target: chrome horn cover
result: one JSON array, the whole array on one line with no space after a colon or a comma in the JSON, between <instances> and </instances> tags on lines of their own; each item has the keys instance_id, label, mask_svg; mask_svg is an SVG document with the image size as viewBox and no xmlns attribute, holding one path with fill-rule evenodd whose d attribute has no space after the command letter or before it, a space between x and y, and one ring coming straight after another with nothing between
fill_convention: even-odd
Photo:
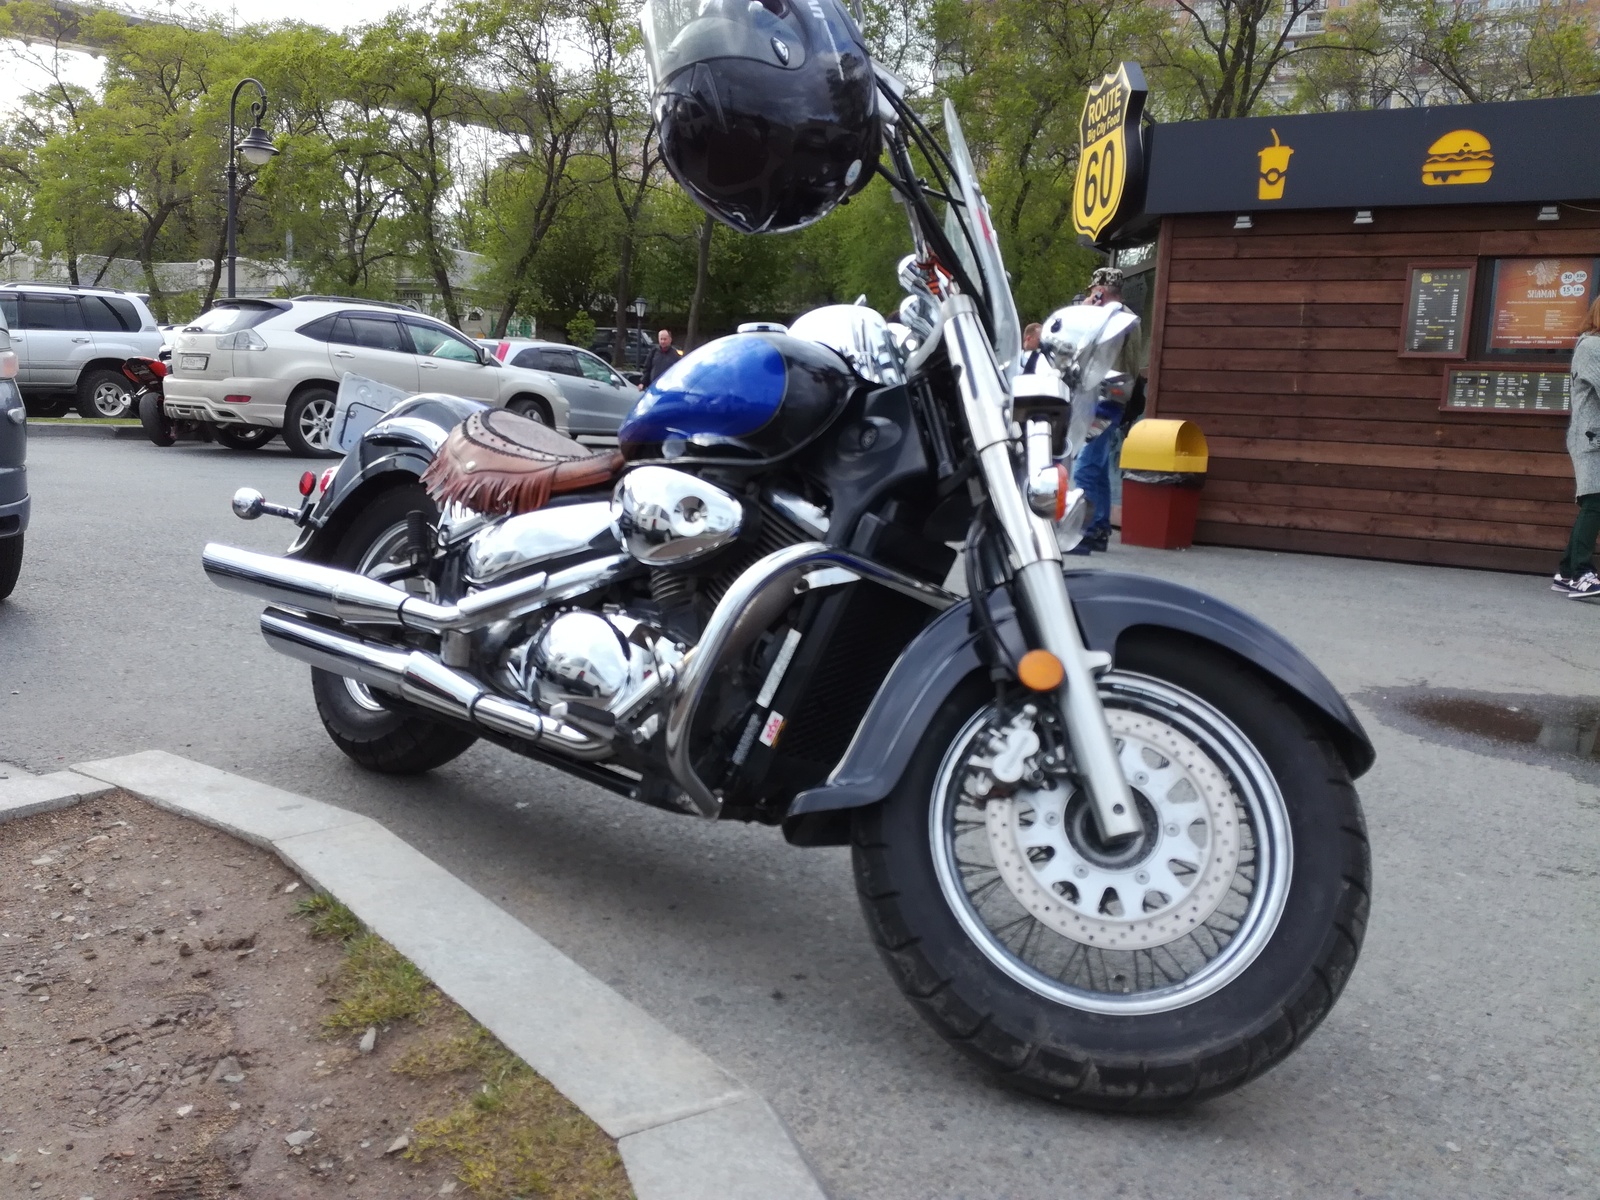
<instances>
[{"instance_id":1,"label":"chrome horn cover","mask_svg":"<svg viewBox=\"0 0 1600 1200\"><path fill-rule=\"evenodd\" d=\"M738 538L745 513L739 500L717 486L677 469L645 465L632 470L617 484L611 505L612 528L628 553L649 566L674 566L717 550Z\"/></svg>"}]
</instances>

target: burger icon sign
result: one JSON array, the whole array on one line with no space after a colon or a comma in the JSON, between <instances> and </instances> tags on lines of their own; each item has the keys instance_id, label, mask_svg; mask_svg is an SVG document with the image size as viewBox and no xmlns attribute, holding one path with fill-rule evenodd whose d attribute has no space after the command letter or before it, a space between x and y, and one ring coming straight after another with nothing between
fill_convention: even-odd
<instances>
[{"instance_id":1,"label":"burger icon sign","mask_svg":"<svg viewBox=\"0 0 1600 1200\"><path fill-rule=\"evenodd\" d=\"M1430 186L1485 183L1490 179L1494 164L1489 140L1478 132L1463 129L1450 132L1437 139L1429 148L1422 169L1422 184Z\"/></svg>"}]
</instances>

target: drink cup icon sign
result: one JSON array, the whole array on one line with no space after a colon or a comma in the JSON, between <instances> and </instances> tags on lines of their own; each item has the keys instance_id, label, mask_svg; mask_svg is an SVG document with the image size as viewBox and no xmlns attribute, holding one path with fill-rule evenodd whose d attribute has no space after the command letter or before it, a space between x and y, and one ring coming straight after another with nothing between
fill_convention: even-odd
<instances>
[{"instance_id":1,"label":"drink cup icon sign","mask_svg":"<svg viewBox=\"0 0 1600 1200\"><path fill-rule=\"evenodd\" d=\"M1277 132L1272 129L1273 145L1262 149L1257 153L1260 160L1260 175L1258 183L1258 199L1263 200L1281 200L1284 194L1285 180L1290 158L1294 151L1291 147L1282 145Z\"/></svg>"}]
</instances>

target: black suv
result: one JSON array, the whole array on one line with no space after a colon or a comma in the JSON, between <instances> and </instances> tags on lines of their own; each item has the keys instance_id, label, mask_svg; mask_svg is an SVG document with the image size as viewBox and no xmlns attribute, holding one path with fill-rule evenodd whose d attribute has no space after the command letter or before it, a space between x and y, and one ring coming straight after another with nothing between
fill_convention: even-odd
<instances>
[{"instance_id":1,"label":"black suv","mask_svg":"<svg viewBox=\"0 0 1600 1200\"><path fill-rule=\"evenodd\" d=\"M0 324L0 600L6 599L14 588L21 569L25 531L29 521L30 499L27 490L25 460L27 439L26 412L16 383L17 357L11 349L9 332Z\"/></svg>"}]
</instances>

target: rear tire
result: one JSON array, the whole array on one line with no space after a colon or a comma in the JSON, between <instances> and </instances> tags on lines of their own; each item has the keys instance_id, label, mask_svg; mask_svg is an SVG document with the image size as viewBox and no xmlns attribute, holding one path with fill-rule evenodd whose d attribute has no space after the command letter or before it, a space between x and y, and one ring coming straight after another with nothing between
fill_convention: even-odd
<instances>
[{"instance_id":1,"label":"rear tire","mask_svg":"<svg viewBox=\"0 0 1600 1200\"><path fill-rule=\"evenodd\" d=\"M0 600L5 600L13 591L19 577L24 553L24 533L0 539Z\"/></svg>"},{"instance_id":2,"label":"rear tire","mask_svg":"<svg viewBox=\"0 0 1600 1200\"><path fill-rule=\"evenodd\" d=\"M157 446L166 447L173 445L177 441L176 423L164 413L164 398L157 393L145 392L139 398L138 413L141 424L149 440Z\"/></svg>"},{"instance_id":3,"label":"rear tire","mask_svg":"<svg viewBox=\"0 0 1600 1200\"><path fill-rule=\"evenodd\" d=\"M77 408L81 416L87 419L113 419L127 416L135 400L129 381L119 372L106 369L98 369L83 373L78 385Z\"/></svg>"},{"instance_id":4,"label":"rear tire","mask_svg":"<svg viewBox=\"0 0 1600 1200\"><path fill-rule=\"evenodd\" d=\"M405 775L424 773L455 759L478 740L473 734L386 706L383 695L338 675L312 668L312 685L318 711L328 735L343 753L362 766L378 773ZM340 541L331 566L371 573L386 562L385 549L403 538L410 512L422 512L430 524L438 520L437 508L420 484L406 484L381 493L354 521ZM396 586L403 586L403 580L389 580Z\"/></svg>"},{"instance_id":5,"label":"rear tire","mask_svg":"<svg viewBox=\"0 0 1600 1200\"><path fill-rule=\"evenodd\" d=\"M271 427L263 426L218 425L216 431L216 438L218 443L230 449L241 451L252 451L265 447L279 432Z\"/></svg>"},{"instance_id":6,"label":"rear tire","mask_svg":"<svg viewBox=\"0 0 1600 1200\"><path fill-rule=\"evenodd\" d=\"M282 432L283 439L293 454L300 457L336 457L338 452L331 445L332 421L337 397L334 391L326 387L314 386L300 392L287 404Z\"/></svg>"},{"instance_id":7,"label":"rear tire","mask_svg":"<svg viewBox=\"0 0 1600 1200\"><path fill-rule=\"evenodd\" d=\"M1118 648L1117 671L1101 682L1108 709L1121 708L1125 729L1160 727L1138 695L1177 697L1170 728L1189 733L1206 790L1186 813L1238 814L1238 832L1225 832L1220 814L1198 836L1200 869L1182 903L1158 917L1168 897L1131 886L1174 877L1164 854L1126 860L1130 890L1106 893L1097 912L1068 881L1038 893L1044 911L1063 896L1058 927L1080 930L1069 938L1021 908L998 854L985 866L981 847L997 844L990 809L1012 812L1018 846L1040 846L1011 857L1009 869L1024 881L1033 869L1047 879L1057 851L1042 848L1059 823L1064 839L1076 796L1057 817L1047 799L1029 811L1022 797L988 802L974 814L958 794L981 716L993 700L992 686L976 676L952 695L928 727L912 764L887 800L856 815L853 855L862 911L894 979L923 1017L949 1042L1012 1085L1066 1104L1095 1109L1158 1112L1200 1101L1237 1087L1285 1058L1328 1013L1353 970L1369 913L1370 859L1359 802L1343 764L1313 718L1252 670L1214 647L1163 635ZM1222 879L1223 901L1191 935L1215 956L1195 967L1189 934L1173 935L1192 896L1197 906L1211 879ZM1189 804L1196 797L1144 785L1168 807L1158 811L1140 791L1124 751L1141 810L1153 814L1142 839L1185 829L1186 816L1164 826L1173 795ZM1150 950L1116 950L1081 933L1120 921L1152 942ZM1065 848L1056 875L1092 880L1096 870ZM1213 876L1212 854L1225 855L1232 837L1234 864ZM1251 915L1269 911L1274 896L1282 909L1273 921ZM1124 918L1121 895L1144 902ZM1157 966L1141 978L1141 955ZM1224 913L1237 896L1237 921ZM1021 919L1009 925L1008 900ZM959 837L967 857L952 853Z\"/></svg>"}]
</instances>

